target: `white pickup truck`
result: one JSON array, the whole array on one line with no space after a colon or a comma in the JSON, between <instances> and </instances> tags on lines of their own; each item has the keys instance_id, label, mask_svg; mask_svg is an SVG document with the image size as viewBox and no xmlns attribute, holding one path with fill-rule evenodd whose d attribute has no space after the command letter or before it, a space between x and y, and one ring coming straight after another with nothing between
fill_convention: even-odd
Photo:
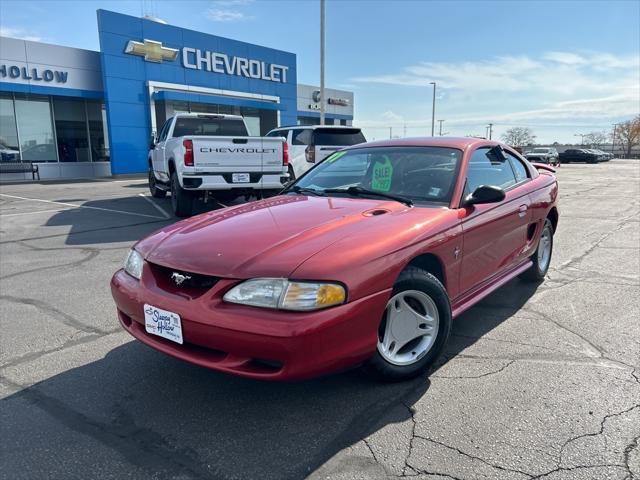
<instances>
[{"instance_id":1,"label":"white pickup truck","mask_svg":"<svg viewBox=\"0 0 640 480\"><path fill-rule=\"evenodd\" d=\"M216 199L228 201L240 195L265 195L276 193L288 179L288 147L282 138L250 137L242 116L209 114L177 114L166 121L157 137L152 138L148 157L149 169L149 188L153 197L160 198L171 192L172 207L175 214L182 217L191 215L195 197L212 195Z\"/></svg>"}]
</instances>

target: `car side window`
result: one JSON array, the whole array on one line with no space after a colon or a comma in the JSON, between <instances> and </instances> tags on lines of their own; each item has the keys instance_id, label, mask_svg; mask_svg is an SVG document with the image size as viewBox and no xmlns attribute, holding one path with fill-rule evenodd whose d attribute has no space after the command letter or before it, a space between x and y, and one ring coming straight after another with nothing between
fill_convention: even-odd
<instances>
[{"instance_id":1,"label":"car side window","mask_svg":"<svg viewBox=\"0 0 640 480\"><path fill-rule=\"evenodd\" d=\"M528 170L521 160L507 152L505 152L505 156L506 155L514 171L517 183L520 183L525 181L529 178L529 174Z\"/></svg>"},{"instance_id":2,"label":"car side window","mask_svg":"<svg viewBox=\"0 0 640 480\"><path fill-rule=\"evenodd\" d=\"M472 193L480 186L484 185L489 186L495 186L506 189L516 184L516 179L512 168L508 159L504 160L499 158L491 152L489 148L480 148L473 153L470 159L468 166L466 182L465 193Z\"/></svg>"},{"instance_id":3,"label":"car side window","mask_svg":"<svg viewBox=\"0 0 640 480\"><path fill-rule=\"evenodd\" d=\"M288 134L288 130L278 130L269 133L265 136L270 137L283 137L286 139Z\"/></svg>"},{"instance_id":4,"label":"car side window","mask_svg":"<svg viewBox=\"0 0 640 480\"><path fill-rule=\"evenodd\" d=\"M163 141L166 139L170 126L172 119L171 117L170 119L166 120L166 121L162 128L160 134L158 142L159 141Z\"/></svg>"},{"instance_id":5,"label":"car side window","mask_svg":"<svg viewBox=\"0 0 640 480\"><path fill-rule=\"evenodd\" d=\"M292 132L292 138L291 145L309 145L311 140L311 133L312 133L310 129L293 129Z\"/></svg>"}]
</instances>

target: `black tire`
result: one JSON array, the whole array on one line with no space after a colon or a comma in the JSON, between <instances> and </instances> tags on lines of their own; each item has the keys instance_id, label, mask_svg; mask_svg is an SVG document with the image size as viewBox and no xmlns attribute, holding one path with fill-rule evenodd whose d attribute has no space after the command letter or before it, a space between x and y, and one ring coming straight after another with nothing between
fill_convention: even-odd
<instances>
[{"instance_id":1,"label":"black tire","mask_svg":"<svg viewBox=\"0 0 640 480\"><path fill-rule=\"evenodd\" d=\"M216 201L221 202L225 204L227 204L233 201L238 197L237 193L233 193L230 191L215 191L210 194L214 197Z\"/></svg>"},{"instance_id":2,"label":"black tire","mask_svg":"<svg viewBox=\"0 0 640 480\"><path fill-rule=\"evenodd\" d=\"M293 168L291 164L288 165L289 182L290 182L296 179L296 176Z\"/></svg>"},{"instance_id":3,"label":"black tire","mask_svg":"<svg viewBox=\"0 0 640 480\"><path fill-rule=\"evenodd\" d=\"M171 203L174 214L179 217L187 217L192 214L193 208L194 197L192 193L183 189L180 185L177 175L174 171L170 176L171 186Z\"/></svg>"},{"instance_id":4,"label":"black tire","mask_svg":"<svg viewBox=\"0 0 640 480\"><path fill-rule=\"evenodd\" d=\"M450 335L452 324L451 308L447 292L439 280L433 275L417 267L407 267L401 274L394 285L391 297L403 291L410 290L418 290L428 295L436 305L439 316L439 324L435 342L424 356L414 363L407 365L395 365L386 360L377 349L375 353L363 366L363 371L368 375L378 380L389 382L396 382L406 380L425 373L441 354L447 342ZM382 326L385 320L383 315L380 326Z\"/></svg>"},{"instance_id":5,"label":"black tire","mask_svg":"<svg viewBox=\"0 0 640 480\"><path fill-rule=\"evenodd\" d=\"M534 264L527 270L520 275L520 278L528 282L539 283L543 281L548 271L551 261L553 250L553 226L550 220L546 218L540 236L541 239L546 229L549 233L550 243L550 248L549 259L545 267L546 268L540 268L539 256L540 252L540 239L533 255L530 257Z\"/></svg>"},{"instance_id":6,"label":"black tire","mask_svg":"<svg viewBox=\"0 0 640 480\"><path fill-rule=\"evenodd\" d=\"M283 190L281 189L265 189L260 192L260 197L264 199L276 196Z\"/></svg>"},{"instance_id":7,"label":"black tire","mask_svg":"<svg viewBox=\"0 0 640 480\"><path fill-rule=\"evenodd\" d=\"M160 189L157 186L157 181L153 172L152 168L150 166L149 171L149 190L153 198L164 198L166 195L166 190Z\"/></svg>"}]
</instances>

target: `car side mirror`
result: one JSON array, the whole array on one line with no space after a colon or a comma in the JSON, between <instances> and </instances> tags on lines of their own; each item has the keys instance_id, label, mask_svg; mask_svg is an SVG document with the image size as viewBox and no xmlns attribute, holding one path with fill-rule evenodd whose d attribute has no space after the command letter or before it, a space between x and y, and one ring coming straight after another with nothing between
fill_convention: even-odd
<instances>
[{"instance_id":1,"label":"car side mirror","mask_svg":"<svg viewBox=\"0 0 640 480\"><path fill-rule=\"evenodd\" d=\"M152 133L150 137L149 146L150 150L152 150L155 148L156 144L156 139L155 134Z\"/></svg>"},{"instance_id":2,"label":"car side mirror","mask_svg":"<svg viewBox=\"0 0 640 480\"><path fill-rule=\"evenodd\" d=\"M467 196L464 200L464 206L469 206L479 204L499 203L505 199L505 193L503 189L497 186L481 185L472 193Z\"/></svg>"}]
</instances>

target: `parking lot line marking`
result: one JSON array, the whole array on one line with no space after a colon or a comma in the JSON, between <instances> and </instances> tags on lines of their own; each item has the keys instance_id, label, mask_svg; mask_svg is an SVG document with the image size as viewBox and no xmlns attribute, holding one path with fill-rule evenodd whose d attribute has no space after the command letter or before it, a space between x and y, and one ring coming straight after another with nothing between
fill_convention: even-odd
<instances>
[{"instance_id":1,"label":"parking lot line marking","mask_svg":"<svg viewBox=\"0 0 640 480\"><path fill-rule=\"evenodd\" d=\"M5 217L19 216L28 215L39 214L44 213L59 212L71 209L72 208L60 208L56 209L50 209L38 211L25 212L19 213L15 213L5 214L0 212L0 217L4 218Z\"/></svg>"},{"instance_id":2,"label":"parking lot line marking","mask_svg":"<svg viewBox=\"0 0 640 480\"><path fill-rule=\"evenodd\" d=\"M139 196L143 198L148 202L155 208L164 215L167 219L172 217L163 209L163 208L158 205L150 198L143 193L140 193Z\"/></svg>"},{"instance_id":3,"label":"parking lot line marking","mask_svg":"<svg viewBox=\"0 0 640 480\"><path fill-rule=\"evenodd\" d=\"M29 200L39 202L55 204L78 208L90 209L131 215L150 218L161 219L165 218L157 216L139 213L120 210L98 207L83 205L78 205L70 203L53 201L49 200L32 198L22 197L13 195L5 194L0 194L0 196L22 200Z\"/></svg>"}]
</instances>

